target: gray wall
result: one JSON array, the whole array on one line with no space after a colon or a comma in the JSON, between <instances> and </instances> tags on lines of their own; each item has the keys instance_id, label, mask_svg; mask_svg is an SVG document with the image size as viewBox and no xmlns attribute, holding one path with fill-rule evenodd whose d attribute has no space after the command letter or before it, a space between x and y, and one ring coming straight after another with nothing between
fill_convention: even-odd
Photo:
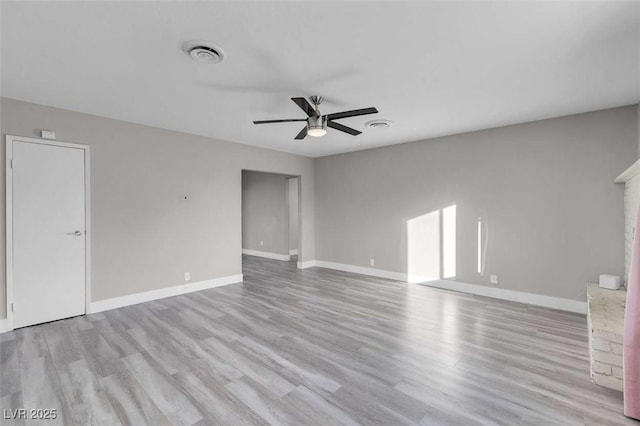
<instances>
[{"instance_id":1,"label":"gray wall","mask_svg":"<svg viewBox=\"0 0 640 426\"><path fill-rule=\"evenodd\" d=\"M287 201L288 181L285 175L246 171L242 171L242 248L247 249L279 254L288 255L288 210ZM262 240L263 246L259 245Z\"/></svg>"},{"instance_id":2,"label":"gray wall","mask_svg":"<svg viewBox=\"0 0 640 426\"><path fill-rule=\"evenodd\" d=\"M624 256L623 186L612 183L614 178L635 160L638 147L637 107L631 106L386 147L316 159L316 259L369 267L369 258L376 258L375 268L399 272L407 271L407 221L453 204L457 205L457 281L489 286L489 274L496 274L502 288L584 301L584 287L587 280L595 280L600 272L622 275ZM477 274L477 217L485 218L489 225L485 275Z\"/></svg>"},{"instance_id":3,"label":"gray wall","mask_svg":"<svg viewBox=\"0 0 640 426\"><path fill-rule=\"evenodd\" d=\"M298 212L298 178L290 178L288 181L288 195L287 199L289 218L288 216L289 228L289 250L298 250L298 223L299 219Z\"/></svg>"},{"instance_id":4,"label":"gray wall","mask_svg":"<svg viewBox=\"0 0 640 426\"><path fill-rule=\"evenodd\" d=\"M612 180L636 159L638 144L638 112L635 106L590 113L317 159L312 159L6 99L1 99L1 133L37 137L41 128L55 130L60 140L91 145L92 247L93 301L181 284L186 271L191 272L193 282L241 273L241 169L247 169L301 176L301 261L316 259L365 266L375 257L377 269L406 272L407 220L455 203L457 207L457 281L488 285L488 274L498 274L500 287L580 300L585 282L604 272L623 274L623 242L622 185L613 185ZM485 276L476 274L476 226L478 215L489 220L489 238ZM5 318L4 244L0 244L0 318ZM4 188L4 148L0 152L0 187ZM0 206L0 223L4 223L4 196ZM0 227L0 240L4 241L4 226ZM314 163L317 182L314 200Z\"/></svg>"},{"instance_id":5,"label":"gray wall","mask_svg":"<svg viewBox=\"0 0 640 426\"><path fill-rule=\"evenodd\" d=\"M241 169L247 169L301 176L302 260L314 259L314 186L313 159L226 142L7 99L2 99L0 129L3 134L39 137L39 129L55 130L58 140L91 145L92 295L95 301L184 283L184 272L190 271L193 282L241 273ZM4 244L0 244L0 259L2 263L0 293L0 318L5 318ZM4 148L0 152L0 187L5 188ZM5 209L3 196L0 205L0 223L4 223ZM0 229L0 240L4 242L4 225Z\"/></svg>"}]
</instances>

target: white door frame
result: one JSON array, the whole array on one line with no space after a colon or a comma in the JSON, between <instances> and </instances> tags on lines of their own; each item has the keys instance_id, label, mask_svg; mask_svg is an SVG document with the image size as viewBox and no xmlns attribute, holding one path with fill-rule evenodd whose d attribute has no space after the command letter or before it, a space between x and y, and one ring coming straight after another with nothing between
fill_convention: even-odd
<instances>
[{"instance_id":1,"label":"white door frame","mask_svg":"<svg viewBox=\"0 0 640 426\"><path fill-rule=\"evenodd\" d=\"M85 227L86 231L85 240L85 313L90 313L91 291L91 245L90 202L90 147L86 145L68 143L59 141L10 135L6 135L6 258L6 289L7 331L13 330L13 267L13 173L12 169L13 147L13 142L22 142L80 149L84 150L85 172Z\"/></svg>"}]
</instances>

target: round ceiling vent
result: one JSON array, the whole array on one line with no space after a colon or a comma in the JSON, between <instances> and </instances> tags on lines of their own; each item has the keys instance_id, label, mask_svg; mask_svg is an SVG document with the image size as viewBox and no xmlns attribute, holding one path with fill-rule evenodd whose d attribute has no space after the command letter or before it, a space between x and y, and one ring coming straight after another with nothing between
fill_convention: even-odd
<instances>
[{"instance_id":1,"label":"round ceiling vent","mask_svg":"<svg viewBox=\"0 0 640 426\"><path fill-rule=\"evenodd\" d=\"M194 60L201 63L215 64L220 62L224 59L225 55L223 51L220 48L209 42L197 40L193 40L183 44L182 49L187 54Z\"/></svg>"},{"instance_id":2,"label":"round ceiling vent","mask_svg":"<svg viewBox=\"0 0 640 426\"><path fill-rule=\"evenodd\" d=\"M393 122L389 120L379 119L375 119L373 120L367 121L365 124L366 127L375 128L379 128L379 129L383 128L387 128L392 126Z\"/></svg>"}]
</instances>

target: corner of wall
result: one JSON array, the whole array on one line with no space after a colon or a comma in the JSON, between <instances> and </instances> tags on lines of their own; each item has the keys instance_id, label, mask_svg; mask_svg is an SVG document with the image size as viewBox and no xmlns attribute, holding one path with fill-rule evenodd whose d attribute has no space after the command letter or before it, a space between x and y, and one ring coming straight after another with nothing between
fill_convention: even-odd
<instances>
[{"instance_id":1,"label":"corner of wall","mask_svg":"<svg viewBox=\"0 0 640 426\"><path fill-rule=\"evenodd\" d=\"M638 158L640 158L640 103L636 105L637 113L636 118L637 116L637 126L638 146Z\"/></svg>"}]
</instances>

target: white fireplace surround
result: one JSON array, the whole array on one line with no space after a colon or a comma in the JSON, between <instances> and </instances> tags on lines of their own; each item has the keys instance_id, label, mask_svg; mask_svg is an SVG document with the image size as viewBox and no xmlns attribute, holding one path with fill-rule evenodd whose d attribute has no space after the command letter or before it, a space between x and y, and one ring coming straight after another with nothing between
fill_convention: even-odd
<instances>
[{"instance_id":1,"label":"white fireplace surround","mask_svg":"<svg viewBox=\"0 0 640 426\"><path fill-rule=\"evenodd\" d=\"M638 160L628 168L615 179L615 183L625 183L624 201L625 231L624 229L625 258L624 262L625 268L625 276L622 278L625 283L628 276L634 238L634 234L637 214L640 203L640 160Z\"/></svg>"},{"instance_id":2,"label":"white fireplace surround","mask_svg":"<svg viewBox=\"0 0 640 426\"><path fill-rule=\"evenodd\" d=\"M589 346L591 377L594 383L619 391L623 391L623 359L622 355L626 291L622 290L615 291L602 289L595 282L587 285L588 311ZM628 277L634 241L636 220L640 203L640 160L638 160L616 178L614 183L625 183L624 204L625 227L624 231L625 257L625 285Z\"/></svg>"}]
</instances>

